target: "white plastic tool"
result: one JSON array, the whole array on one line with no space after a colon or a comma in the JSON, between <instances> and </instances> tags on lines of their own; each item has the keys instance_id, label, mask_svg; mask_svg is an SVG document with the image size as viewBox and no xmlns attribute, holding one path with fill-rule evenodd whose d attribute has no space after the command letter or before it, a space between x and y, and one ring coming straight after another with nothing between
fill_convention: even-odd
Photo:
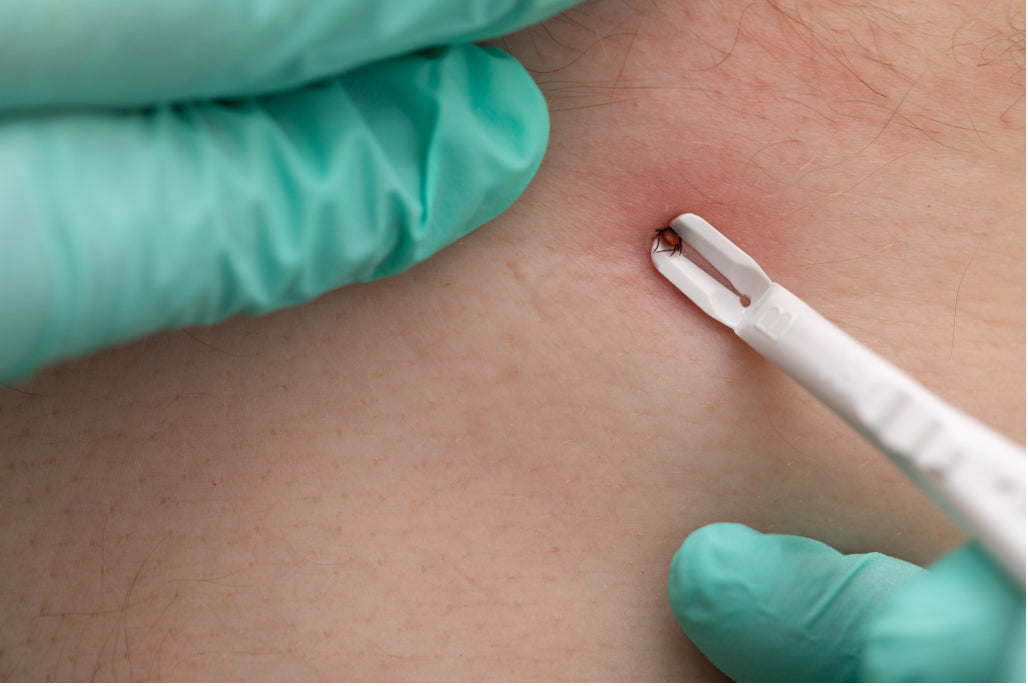
<instances>
[{"instance_id":1,"label":"white plastic tool","mask_svg":"<svg viewBox=\"0 0 1028 686\"><path fill-rule=\"evenodd\" d=\"M699 216L685 213L669 223L676 234L729 282L730 289L658 236L653 243L652 260L658 271L710 316L733 329L738 336L809 391L902 468L925 491L1021 585L1025 584L1026 560L1025 449L933 395L906 374L844 333L783 287L771 281L754 260Z\"/></svg>"}]
</instances>

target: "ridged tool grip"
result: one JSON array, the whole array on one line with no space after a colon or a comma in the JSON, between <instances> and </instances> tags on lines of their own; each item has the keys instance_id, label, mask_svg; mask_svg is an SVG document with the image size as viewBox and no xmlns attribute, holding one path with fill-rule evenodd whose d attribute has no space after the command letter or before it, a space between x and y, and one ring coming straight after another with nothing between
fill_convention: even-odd
<instances>
[{"instance_id":1,"label":"ridged tool grip","mask_svg":"<svg viewBox=\"0 0 1028 686\"><path fill-rule=\"evenodd\" d=\"M804 387L880 449L922 486L969 534L989 550L1019 584L1025 584L1025 452L1021 447L935 396L895 366L850 337L782 286L774 283L759 299L748 307L741 322L733 328L738 336Z\"/></svg>"}]
</instances>

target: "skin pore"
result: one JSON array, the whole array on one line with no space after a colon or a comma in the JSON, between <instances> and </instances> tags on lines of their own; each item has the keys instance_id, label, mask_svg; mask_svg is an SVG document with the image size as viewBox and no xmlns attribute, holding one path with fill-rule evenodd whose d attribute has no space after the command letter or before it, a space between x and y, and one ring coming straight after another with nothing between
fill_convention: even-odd
<instances>
[{"instance_id":1,"label":"skin pore","mask_svg":"<svg viewBox=\"0 0 1028 686\"><path fill-rule=\"evenodd\" d=\"M532 71L551 105L552 133L548 155L530 188L508 212L422 265L387 281L348 287L286 312L157 336L51 369L0 393L0 543L0 678L20 680L707 680L720 678L680 632L666 603L667 564L685 535L711 521L739 521L759 529L817 537L847 553L877 550L925 565L961 538L888 463L794 384L694 307L651 269L648 252L653 231L684 210L702 215L757 259L770 276L944 398L1024 443L1024 15L1015 3L900 2L888 9L860 3L601 0L499 41Z\"/></svg>"}]
</instances>

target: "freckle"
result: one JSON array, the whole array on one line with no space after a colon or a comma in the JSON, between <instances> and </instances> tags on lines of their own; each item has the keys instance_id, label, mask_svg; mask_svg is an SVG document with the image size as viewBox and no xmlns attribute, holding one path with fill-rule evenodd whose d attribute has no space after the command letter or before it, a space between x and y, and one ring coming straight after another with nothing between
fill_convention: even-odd
<instances>
[{"instance_id":1,"label":"freckle","mask_svg":"<svg viewBox=\"0 0 1028 686\"><path fill-rule=\"evenodd\" d=\"M55 407L51 409L50 414L53 416L60 414L60 410Z\"/></svg>"},{"instance_id":2,"label":"freckle","mask_svg":"<svg viewBox=\"0 0 1028 686\"><path fill-rule=\"evenodd\" d=\"M273 435L277 435L277 429L273 427L269 430L270 435L275 436Z\"/></svg>"}]
</instances>

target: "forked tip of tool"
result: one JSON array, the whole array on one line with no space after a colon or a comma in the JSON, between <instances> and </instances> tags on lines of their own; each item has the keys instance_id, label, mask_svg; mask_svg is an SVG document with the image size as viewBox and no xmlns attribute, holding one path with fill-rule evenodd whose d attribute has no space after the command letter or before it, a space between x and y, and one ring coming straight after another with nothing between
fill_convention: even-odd
<instances>
[{"instance_id":1,"label":"forked tip of tool","mask_svg":"<svg viewBox=\"0 0 1028 686\"><path fill-rule=\"evenodd\" d=\"M753 259L698 215L687 213L674 218L667 227L656 231L651 252L651 258L657 270L707 314L722 323L733 328L742 320L747 306L758 299L771 286L771 281ZM690 258L689 254L696 254L707 263L702 266ZM688 253L682 251L688 247Z\"/></svg>"}]
</instances>

